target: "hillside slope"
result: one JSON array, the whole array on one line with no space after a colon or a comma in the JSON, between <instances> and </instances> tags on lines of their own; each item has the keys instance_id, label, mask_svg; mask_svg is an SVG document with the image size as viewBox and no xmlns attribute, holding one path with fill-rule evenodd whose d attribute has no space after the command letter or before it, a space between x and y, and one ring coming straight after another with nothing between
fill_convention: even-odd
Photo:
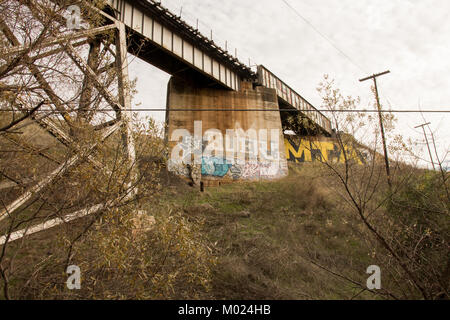
<instances>
[{"instance_id":1,"label":"hillside slope","mask_svg":"<svg viewBox=\"0 0 450 320\"><path fill-rule=\"evenodd\" d=\"M292 166L289 177L276 181L242 183L207 189L204 193L190 192L180 194L175 191L166 201L183 212L193 222L200 221L204 222L202 230L210 241L214 244L214 254L218 259L213 271L211 297L222 299L343 299L352 297L362 290L360 286L331 273L336 272L364 284L367 276L365 272L367 267L372 264L369 248L358 239L362 228L340 203L336 196L330 193L318 178L314 178L314 166L306 164L301 166ZM359 298L375 298L373 294L363 294Z\"/></svg>"}]
</instances>

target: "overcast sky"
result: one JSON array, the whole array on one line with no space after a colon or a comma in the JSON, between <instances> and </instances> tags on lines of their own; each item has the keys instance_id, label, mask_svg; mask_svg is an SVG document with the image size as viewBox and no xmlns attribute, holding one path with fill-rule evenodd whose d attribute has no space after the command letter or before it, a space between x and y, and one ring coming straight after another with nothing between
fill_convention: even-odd
<instances>
[{"instance_id":1,"label":"overcast sky","mask_svg":"<svg viewBox=\"0 0 450 320\"><path fill-rule=\"evenodd\" d=\"M281 0L162 0L162 4L173 12L182 15L182 19L194 26L199 18L199 30L208 37L212 28L214 41L223 47L227 39L229 51L233 53L236 46L240 62L264 65L315 106L320 108L321 100L316 88L325 73L335 79L338 87L347 95L361 96L364 109L371 101L370 82L360 83L357 79L390 69L391 74L380 77L378 83L383 105L396 109L421 109L450 110L450 0L286 0L290 5L296 9L307 22L300 17ZM148 108L165 108L166 90L169 75L134 58L130 67L131 77L137 77L138 92L133 104ZM435 132L441 156L450 149L450 114L423 114L426 120L431 122L431 129ZM412 138L424 142L422 130L412 128L424 122L421 114L403 114L395 114L399 120L397 130L406 138ZM155 112L150 115L160 121L164 121L164 112Z\"/></svg>"}]
</instances>

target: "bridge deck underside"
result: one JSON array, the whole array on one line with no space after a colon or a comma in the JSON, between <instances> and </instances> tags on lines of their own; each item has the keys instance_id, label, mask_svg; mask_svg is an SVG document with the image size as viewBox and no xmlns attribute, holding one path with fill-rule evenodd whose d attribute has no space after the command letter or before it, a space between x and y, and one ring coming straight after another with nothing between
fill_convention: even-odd
<instances>
[{"instance_id":1,"label":"bridge deck underside","mask_svg":"<svg viewBox=\"0 0 450 320\"><path fill-rule=\"evenodd\" d=\"M285 109L293 109L293 112L287 111L289 115L301 115L296 120L295 130L315 134L332 135L331 121L305 99L263 66L259 64L257 74L216 45L212 40L208 39L158 3L152 0L108 0L110 13L125 24L129 35L128 44L129 52L177 78L198 86L233 90L240 91L243 82L252 82L275 90L278 96L279 104ZM283 119L293 118L284 115Z\"/></svg>"},{"instance_id":2,"label":"bridge deck underside","mask_svg":"<svg viewBox=\"0 0 450 320\"><path fill-rule=\"evenodd\" d=\"M278 102L280 110L280 115L282 126L284 130L290 130L294 131L297 135L304 136L330 136L329 132L325 130L303 113L296 108L289 104L284 101L278 96Z\"/></svg>"},{"instance_id":3,"label":"bridge deck underside","mask_svg":"<svg viewBox=\"0 0 450 320\"><path fill-rule=\"evenodd\" d=\"M144 61L169 74L190 83L194 83L202 86L215 88L230 89L229 87L213 78L199 71L191 65L181 60L177 57L152 42L147 41L138 33L128 29L130 33L128 49L130 53L136 56Z\"/></svg>"},{"instance_id":4,"label":"bridge deck underside","mask_svg":"<svg viewBox=\"0 0 450 320\"><path fill-rule=\"evenodd\" d=\"M280 104L284 106L288 109L292 108L299 111L298 113L304 118L309 120L318 130L328 135L332 134L331 121L305 99L303 97L282 81L275 75L263 66L259 64L258 69L258 82L262 85L276 90Z\"/></svg>"},{"instance_id":5,"label":"bridge deck underside","mask_svg":"<svg viewBox=\"0 0 450 320\"><path fill-rule=\"evenodd\" d=\"M209 85L227 88L238 91L242 80L249 80L256 79L255 73L251 69L240 62L226 51L216 45L211 39L207 39L196 30L189 26L177 16L171 13L155 1L132 0L108 0L109 7L115 17L126 25L128 30L132 35L132 44L131 49L137 56L171 74L178 77L188 77L184 80L193 79ZM145 42L145 50L139 50L139 45Z\"/></svg>"}]
</instances>

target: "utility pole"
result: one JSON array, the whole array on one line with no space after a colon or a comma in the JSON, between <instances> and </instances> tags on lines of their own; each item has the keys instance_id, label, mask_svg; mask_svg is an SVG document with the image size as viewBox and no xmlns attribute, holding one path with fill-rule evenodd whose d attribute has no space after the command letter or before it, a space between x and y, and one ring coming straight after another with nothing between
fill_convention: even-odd
<instances>
[{"instance_id":1,"label":"utility pole","mask_svg":"<svg viewBox=\"0 0 450 320\"><path fill-rule=\"evenodd\" d=\"M431 152L429 144L426 133L424 127L432 123L428 122L421 125L419 125L413 128L417 128L421 127L423 130L424 135L428 150L431 161L433 168L434 171L435 169L435 167Z\"/></svg>"},{"instance_id":2,"label":"utility pole","mask_svg":"<svg viewBox=\"0 0 450 320\"><path fill-rule=\"evenodd\" d=\"M384 72L376 74L373 75L359 80L361 82L368 80L373 79L374 83L375 90L375 94L377 105L380 125L383 144L385 163L387 176L387 180L389 187L392 187L391 182L390 170L389 163L387 148L386 142L383 122L381 108L380 104L376 78L383 75L390 73L390 71L389 70Z\"/></svg>"}]
</instances>

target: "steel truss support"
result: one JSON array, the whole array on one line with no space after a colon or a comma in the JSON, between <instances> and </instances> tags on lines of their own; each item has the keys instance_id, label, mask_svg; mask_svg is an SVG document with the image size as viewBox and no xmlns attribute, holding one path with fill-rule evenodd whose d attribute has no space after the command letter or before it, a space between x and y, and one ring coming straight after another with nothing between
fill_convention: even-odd
<instances>
[{"instance_id":1,"label":"steel truss support","mask_svg":"<svg viewBox=\"0 0 450 320\"><path fill-rule=\"evenodd\" d=\"M118 28L116 32L116 57L117 67L119 71L118 79L119 81L119 97L121 105L125 108L125 111L120 110L116 111L117 118L122 118L122 137L124 145L124 150L127 155L130 166L136 167L135 145L133 140L131 122L132 124L131 104L130 85L128 72L127 53L126 32L124 23L118 22ZM136 179L135 171L132 167L132 172L133 180Z\"/></svg>"},{"instance_id":2,"label":"steel truss support","mask_svg":"<svg viewBox=\"0 0 450 320\"><path fill-rule=\"evenodd\" d=\"M123 147L131 173L127 186L132 187L137 177L135 146L132 133L132 126L131 99L129 78L128 74L126 30L125 25L112 17L107 16L113 23L108 25L74 32L67 34L59 35L43 41L39 45L39 49L53 47L46 52L39 52L36 56L29 55L33 50L33 45L22 45L4 21L0 21L0 30L11 43L11 47L0 49L0 55L5 57L17 54L23 54L24 63L38 83L39 87L44 91L53 106L64 117L69 128L67 132L48 118L31 115L31 119L74 153L69 159L59 165L43 179L32 186L16 199L0 209L0 221L14 214L16 210L31 200L34 196L72 168L87 160L106 173L110 174L93 155L95 148L112 134L120 128L122 139ZM114 120L95 126L94 130L101 130L100 139L96 142L86 147L80 148L71 129L74 123L69 114L71 112L49 85L37 66L32 63L43 57L47 57L64 51L84 75L83 88L81 95L78 115L81 120L89 110L92 97L92 87L96 89L101 97L115 110L116 116ZM0 245L22 238L27 234L38 232L110 207L114 201L100 204L69 214L64 217L49 220L37 225L0 237ZM115 65L109 65L99 69L99 55L104 54L100 52L100 46L103 34L112 30L115 32ZM99 74L112 67L117 68L118 92L118 99L100 82ZM87 63L74 48L86 43L90 43L91 47ZM30 109L24 101L19 100L20 104L16 107L22 112ZM104 51L110 52L109 44L104 43ZM131 193L122 200L126 201L131 198L136 190ZM34 7L29 9L35 12L40 8ZM33 7L32 2L25 4ZM90 8L98 12L98 8ZM40 18L35 14L36 19Z\"/></svg>"}]
</instances>

